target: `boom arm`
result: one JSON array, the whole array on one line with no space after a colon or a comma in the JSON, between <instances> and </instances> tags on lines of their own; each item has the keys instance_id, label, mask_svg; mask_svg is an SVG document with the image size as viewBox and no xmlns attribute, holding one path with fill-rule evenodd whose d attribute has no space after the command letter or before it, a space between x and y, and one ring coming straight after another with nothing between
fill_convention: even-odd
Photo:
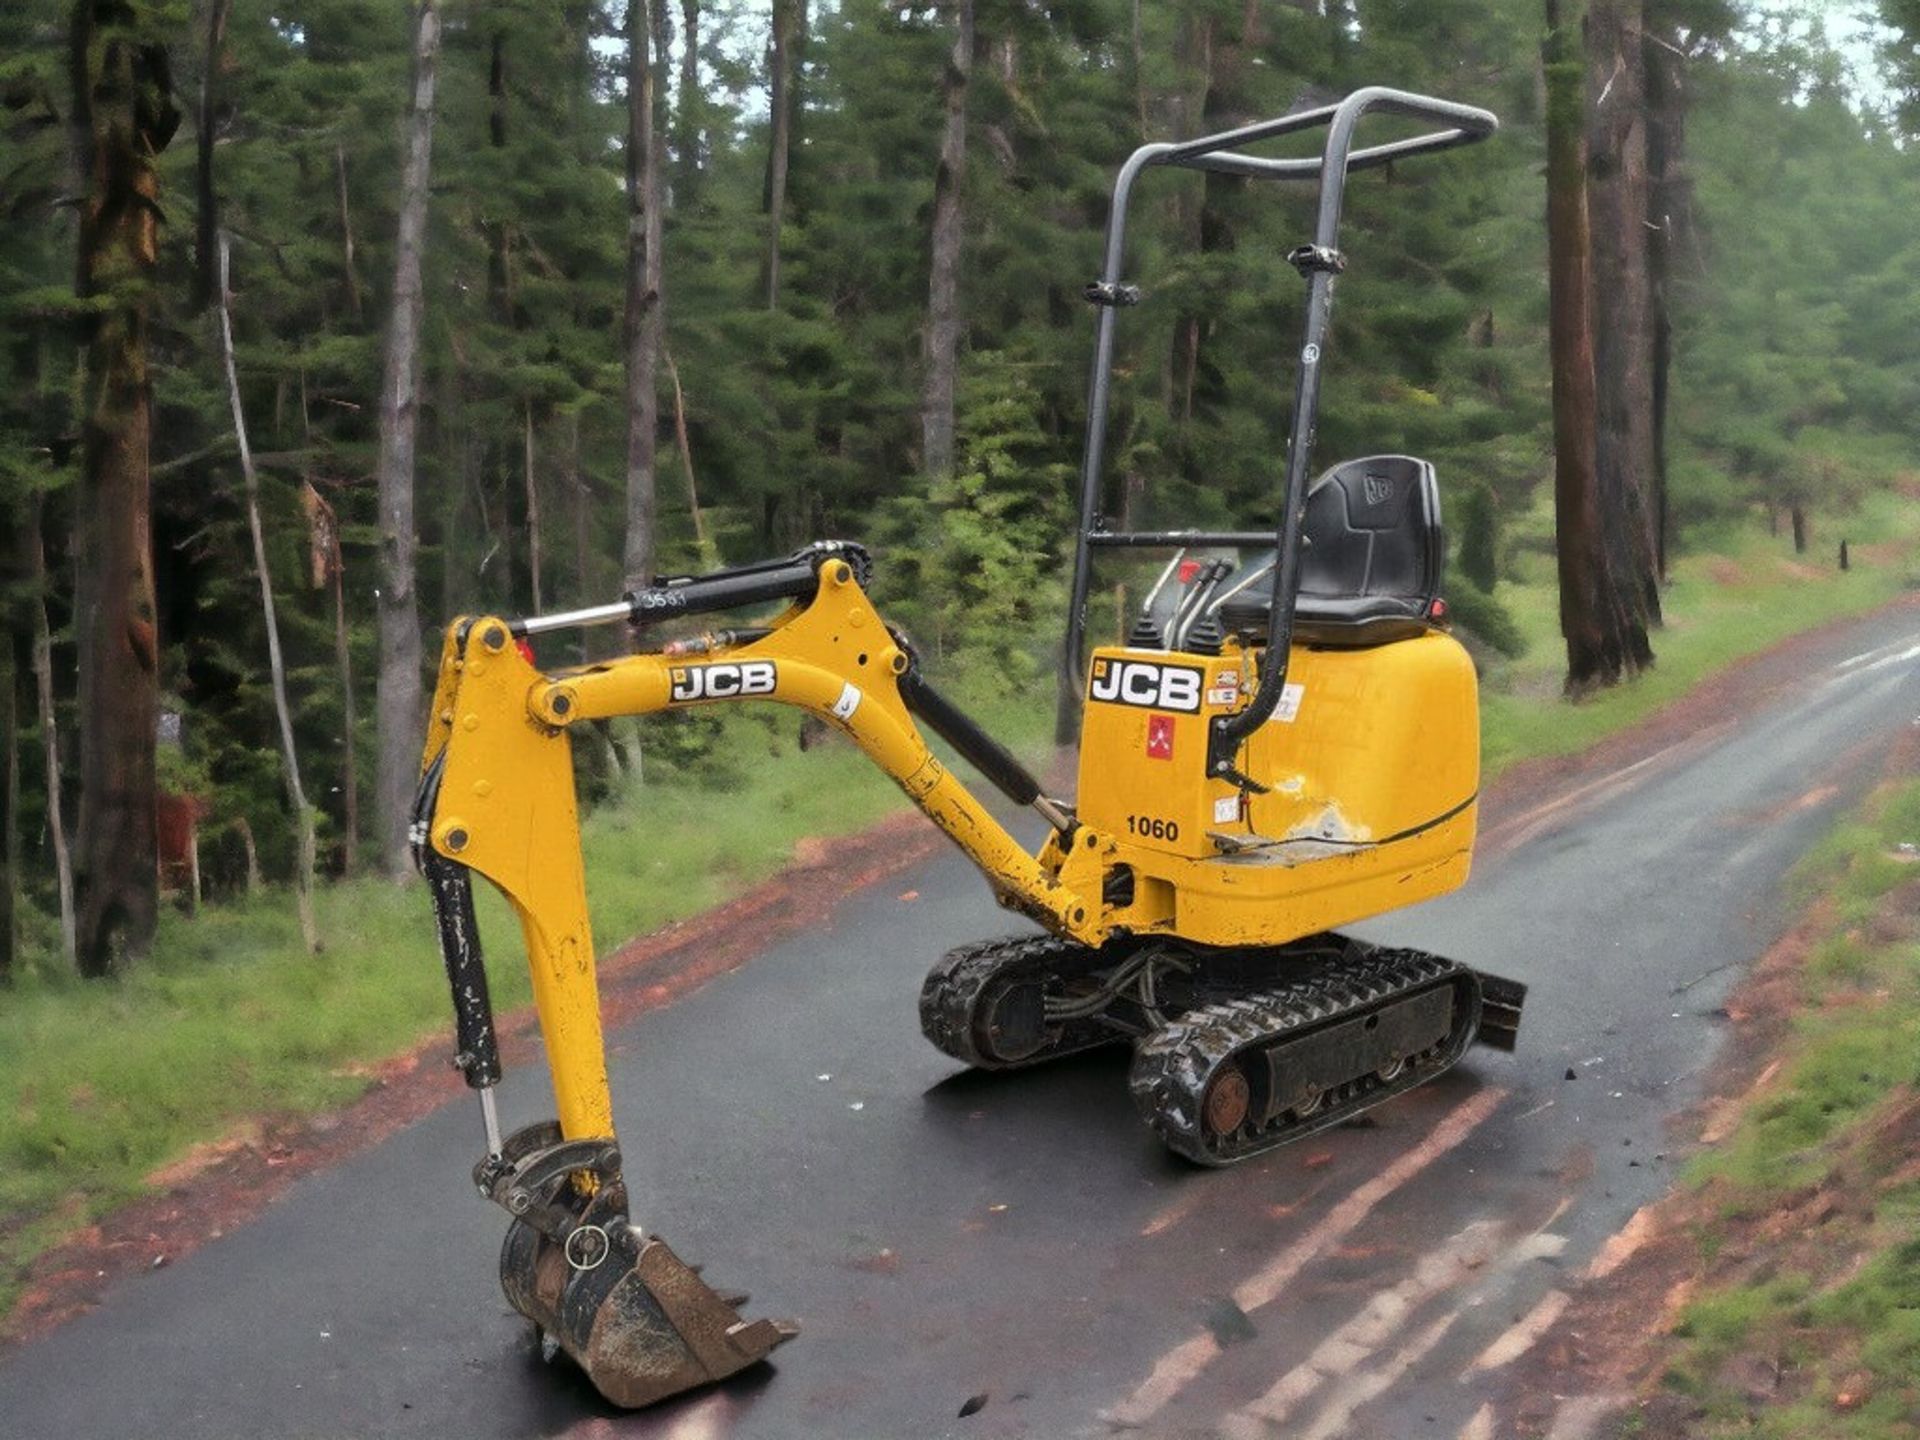
<instances>
[{"instance_id":1,"label":"boom arm","mask_svg":"<svg viewBox=\"0 0 1920 1440\"><path fill-rule=\"evenodd\" d=\"M434 887L461 1034L461 1067L483 1096L498 1074L471 916L449 866L478 871L504 892L522 926L562 1133L568 1141L613 1136L568 735L574 724L709 703L763 699L802 708L842 731L978 864L1001 899L1057 933L1097 945L1106 932L1097 903L1100 863L1113 842L1065 819L1002 751L999 782L1046 812L1057 828L1038 860L1027 852L931 751L908 704L990 767L998 750L950 707L920 681L911 655L873 608L845 557L816 558L816 587L762 632L694 654L641 654L548 675L537 670L512 643L518 624L494 618L457 621L447 633L426 750L416 840Z\"/></svg>"}]
</instances>

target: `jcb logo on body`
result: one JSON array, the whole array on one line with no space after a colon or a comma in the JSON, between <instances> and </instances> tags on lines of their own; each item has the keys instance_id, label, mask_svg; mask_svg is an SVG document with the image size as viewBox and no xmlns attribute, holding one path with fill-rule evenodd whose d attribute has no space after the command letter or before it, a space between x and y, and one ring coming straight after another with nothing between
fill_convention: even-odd
<instances>
[{"instance_id":1,"label":"jcb logo on body","mask_svg":"<svg viewBox=\"0 0 1920 1440\"><path fill-rule=\"evenodd\" d=\"M1203 672L1198 668L1168 665L1144 661L1099 659L1094 662L1090 692L1091 699L1150 709L1189 713L1200 711L1203 686Z\"/></svg>"},{"instance_id":2,"label":"jcb logo on body","mask_svg":"<svg viewBox=\"0 0 1920 1440\"><path fill-rule=\"evenodd\" d=\"M777 667L771 660L739 663L720 663L672 668L670 698L675 703L707 700L717 700L769 695L776 689Z\"/></svg>"}]
</instances>

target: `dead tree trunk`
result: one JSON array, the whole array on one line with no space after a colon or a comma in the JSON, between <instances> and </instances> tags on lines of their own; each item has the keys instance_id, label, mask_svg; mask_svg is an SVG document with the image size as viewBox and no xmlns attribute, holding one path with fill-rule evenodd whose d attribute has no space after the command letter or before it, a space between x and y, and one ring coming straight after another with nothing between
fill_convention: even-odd
<instances>
[{"instance_id":1,"label":"dead tree trunk","mask_svg":"<svg viewBox=\"0 0 1920 1440\"><path fill-rule=\"evenodd\" d=\"M71 35L75 127L85 144L86 177L77 248L76 290L90 310L84 321L83 435L79 498L81 552L75 625L80 658L81 804L76 862L76 959L82 975L99 978L150 950L158 906L155 794L158 658L150 533L150 386L147 349L148 295L158 275L158 159L177 127L166 55L145 4L123 0L74 0Z\"/></svg>"},{"instance_id":2,"label":"dead tree trunk","mask_svg":"<svg viewBox=\"0 0 1920 1440\"><path fill-rule=\"evenodd\" d=\"M1555 491L1561 626L1568 652L1567 688L1571 694L1616 681L1622 672L1619 646L1607 622L1605 545L1595 471L1596 396L1589 311L1590 281L1584 150L1584 66L1560 15L1559 0L1546 0L1547 35L1543 50L1547 92L1547 168L1551 358L1556 476Z\"/></svg>"},{"instance_id":3,"label":"dead tree trunk","mask_svg":"<svg viewBox=\"0 0 1920 1440\"><path fill-rule=\"evenodd\" d=\"M406 122L392 312L387 340L379 422L380 585L378 602L380 654L376 707L379 747L376 788L376 827L381 864L395 878L406 875L409 862L407 832L417 775L422 716L421 641L415 581L416 546L414 492L415 438L419 412L420 336L424 307L421 273L427 215L440 27L438 0L422 0L417 10L411 93Z\"/></svg>"},{"instance_id":4,"label":"dead tree trunk","mask_svg":"<svg viewBox=\"0 0 1920 1440\"><path fill-rule=\"evenodd\" d=\"M213 175L215 133L216 86L231 0L211 0L208 10L206 40L196 120L196 182L197 222L195 279L192 300L194 311L203 310L213 297L219 224L218 197Z\"/></svg>"},{"instance_id":5,"label":"dead tree trunk","mask_svg":"<svg viewBox=\"0 0 1920 1440\"><path fill-rule=\"evenodd\" d=\"M1661 618L1652 494L1654 469L1651 300L1648 263L1648 179L1640 0L1594 0L1587 17L1588 115L1587 185L1591 244L1591 311L1596 381L1596 467L1614 603L1623 609L1618 624L1630 668L1639 669L1653 662L1646 631Z\"/></svg>"},{"instance_id":6,"label":"dead tree trunk","mask_svg":"<svg viewBox=\"0 0 1920 1440\"><path fill-rule=\"evenodd\" d=\"M764 263L766 308L774 311L779 305L781 231L784 223L792 125L792 67L797 14L804 0L773 0L770 57L770 138L764 200L764 208L768 218L767 249Z\"/></svg>"},{"instance_id":7,"label":"dead tree trunk","mask_svg":"<svg viewBox=\"0 0 1920 1440\"><path fill-rule=\"evenodd\" d=\"M342 868L349 875L357 868L359 823L356 745L357 710L352 676L350 634L344 597L344 558L340 543L338 518L309 480L303 485L302 500L308 519L313 588L330 589L334 616L334 652L341 688L342 710Z\"/></svg>"},{"instance_id":8,"label":"dead tree trunk","mask_svg":"<svg viewBox=\"0 0 1920 1440\"><path fill-rule=\"evenodd\" d=\"M926 363L922 403L922 462L928 476L950 473L954 462L956 369L960 327L959 290L967 132L967 103L974 47L974 0L953 0L954 42L942 75L945 123L935 180L928 312L925 343Z\"/></svg>"},{"instance_id":9,"label":"dead tree trunk","mask_svg":"<svg viewBox=\"0 0 1920 1440\"><path fill-rule=\"evenodd\" d=\"M656 375L662 330L661 255L662 232L658 158L654 132L654 70L649 58L650 38L649 6L665 0L628 0L628 135L626 160L628 203L627 295L624 326L627 396L626 520L624 566L628 588L644 588L654 579L656 546L656 450L658 418Z\"/></svg>"},{"instance_id":10,"label":"dead tree trunk","mask_svg":"<svg viewBox=\"0 0 1920 1440\"><path fill-rule=\"evenodd\" d=\"M307 953L317 953L320 947L313 907L315 836L313 817L301 782L272 585L260 511L259 483L249 442L237 373L232 334L228 243L224 232L218 238L218 268L217 285L221 350L245 489L250 534L266 633L271 685L280 739L283 779L296 826L297 856L295 883L298 916Z\"/></svg>"},{"instance_id":11,"label":"dead tree trunk","mask_svg":"<svg viewBox=\"0 0 1920 1440\"><path fill-rule=\"evenodd\" d=\"M64 818L63 777L53 685L51 632L46 611L47 575L44 549L42 504L37 496L29 507L28 523L22 537L26 558L25 570L31 593L31 669L35 687L38 727L40 731L46 800L46 823L55 872L63 958L68 964L77 966L75 883Z\"/></svg>"}]
</instances>

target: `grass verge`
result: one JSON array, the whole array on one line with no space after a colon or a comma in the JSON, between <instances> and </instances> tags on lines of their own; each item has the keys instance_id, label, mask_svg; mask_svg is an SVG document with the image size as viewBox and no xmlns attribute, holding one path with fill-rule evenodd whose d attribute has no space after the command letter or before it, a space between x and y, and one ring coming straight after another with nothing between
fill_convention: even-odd
<instances>
[{"instance_id":1,"label":"grass verge","mask_svg":"<svg viewBox=\"0 0 1920 1440\"><path fill-rule=\"evenodd\" d=\"M1920 1019L1920 780L1884 787L1862 815L1844 824L1803 867L1797 882L1803 895L1819 897L1828 918L1794 981L1789 1032L1770 1074L1724 1142L1698 1157L1686 1178L1700 1273L1658 1357L1664 1432L1702 1437L1834 1437L1843 1440L1909 1440L1920 1433L1920 1087L1914 1047Z\"/></svg>"},{"instance_id":2,"label":"grass verge","mask_svg":"<svg viewBox=\"0 0 1920 1440\"><path fill-rule=\"evenodd\" d=\"M444 1027L446 999L424 900L417 890L365 879L325 887L317 899L324 953L305 956L287 895L278 891L164 920L152 961L112 984L81 984L43 960L0 997L0 1316L5 1314L33 1257L149 1187L155 1170L263 1114L313 1113L346 1103L364 1090L370 1065ZM715 905L783 866L801 837L848 834L901 805L897 791L859 756L838 745L799 754L787 728L730 716L714 761L693 774L668 774L595 810L583 826L595 932L604 947ZM1887 506L1858 527L1864 563L1848 575L1815 571L1780 554L1780 544L1754 532L1724 536L1720 554L1684 558L1677 567L1655 673L1574 707L1560 699L1553 584L1539 573L1501 587L1500 596L1532 643L1526 658L1489 669L1482 703L1488 776L1524 757L1573 752L1641 718L1722 666L1788 634L1886 600L1905 580L1900 566L1875 562L1870 545L1912 538L1915 506ZM1031 753L1044 745L1051 703L982 715L992 731ZM524 968L508 962L491 967L497 1004L506 1009L529 998ZM480 886L482 933L515 947L504 906Z\"/></svg>"}]
</instances>

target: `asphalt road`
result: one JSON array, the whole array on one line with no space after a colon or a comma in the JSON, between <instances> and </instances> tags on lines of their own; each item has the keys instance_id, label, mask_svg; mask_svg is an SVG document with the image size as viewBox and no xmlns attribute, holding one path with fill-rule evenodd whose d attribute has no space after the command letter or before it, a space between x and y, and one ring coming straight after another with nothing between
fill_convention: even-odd
<instances>
[{"instance_id":1,"label":"asphalt road","mask_svg":"<svg viewBox=\"0 0 1920 1440\"><path fill-rule=\"evenodd\" d=\"M492 1263L505 1218L473 1195L465 1179L480 1142L473 1108L457 1104L296 1189L263 1216L168 1268L121 1283L101 1308L0 1359L0 1434L11 1439L399 1436L916 1437L1228 1436L1493 1437L1511 1426L1485 1399L1608 1239L1670 1181L1662 1119L1698 1095L1726 992L1786 922L1781 877L1875 774L1893 737L1920 720L1920 620L1906 608L1833 632L1801 682L1610 777L1583 780L1522 814L1494 815L1468 888L1362 932L1447 953L1532 986L1518 1055L1476 1051L1456 1071L1346 1127L1230 1171L1200 1172L1165 1155L1132 1114L1121 1051L1011 1077L965 1074L919 1039L914 1008L920 974L949 945L1005 930L1007 921L956 853L845 899L830 930L788 944L615 1034L615 1095L639 1217L724 1283L753 1289L751 1312L799 1317L805 1333L742 1382L636 1417L609 1411L565 1364L543 1366L495 1288ZM521 1071L503 1089L510 1124L545 1113L544 1077Z\"/></svg>"}]
</instances>

